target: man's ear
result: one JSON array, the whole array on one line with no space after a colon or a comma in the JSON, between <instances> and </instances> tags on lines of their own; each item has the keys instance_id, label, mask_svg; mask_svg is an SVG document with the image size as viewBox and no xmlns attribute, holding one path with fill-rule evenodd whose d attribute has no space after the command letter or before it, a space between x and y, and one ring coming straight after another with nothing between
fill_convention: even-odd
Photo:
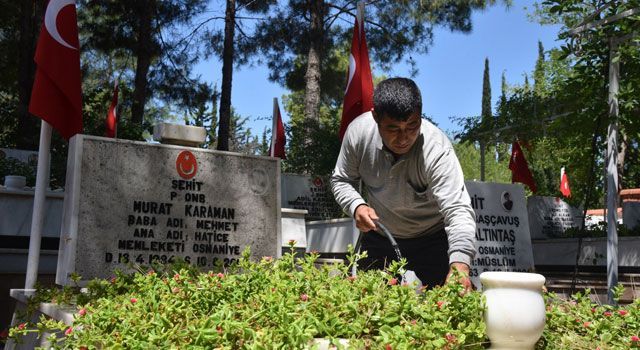
<instances>
[{"instance_id":1,"label":"man's ear","mask_svg":"<svg viewBox=\"0 0 640 350\"><path fill-rule=\"evenodd\" d=\"M381 119L374 109L372 109L371 112L373 117L377 124L379 124L381 120Z\"/></svg>"}]
</instances>

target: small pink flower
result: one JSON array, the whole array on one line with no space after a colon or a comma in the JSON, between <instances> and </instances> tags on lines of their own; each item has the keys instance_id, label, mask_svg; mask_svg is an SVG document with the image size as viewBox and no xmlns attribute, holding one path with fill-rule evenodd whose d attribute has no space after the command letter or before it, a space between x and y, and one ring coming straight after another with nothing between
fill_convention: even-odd
<instances>
[{"instance_id":1,"label":"small pink flower","mask_svg":"<svg viewBox=\"0 0 640 350\"><path fill-rule=\"evenodd\" d=\"M71 327L70 327L66 329L64 333L67 337L68 336L73 332L73 328Z\"/></svg>"},{"instance_id":2,"label":"small pink flower","mask_svg":"<svg viewBox=\"0 0 640 350\"><path fill-rule=\"evenodd\" d=\"M309 298L307 294L301 294L300 296L300 300L304 302L308 301Z\"/></svg>"},{"instance_id":3,"label":"small pink flower","mask_svg":"<svg viewBox=\"0 0 640 350\"><path fill-rule=\"evenodd\" d=\"M628 311L624 310L619 310L618 313L620 316L624 316L628 314Z\"/></svg>"},{"instance_id":4,"label":"small pink flower","mask_svg":"<svg viewBox=\"0 0 640 350\"><path fill-rule=\"evenodd\" d=\"M26 327L26 323L20 323L22 324L18 325L18 329L21 330L22 330Z\"/></svg>"},{"instance_id":5,"label":"small pink flower","mask_svg":"<svg viewBox=\"0 0 640 350\"><path fill-rule=\"evenodd\" d=\"M591 311L593 313L595 313L597 311L596 308L592 308Z\"/></svg>"},{"instance_id":6,"label":"small pink flower","mask_svg":"<svg viewBox=\"0 0 640 350\"><path fill-rule=\"evenodd\" d=\"M591 323L592 322L584 322L583 325L583 327L588 328L590 327Z\"/></svg>"},{"instance_id":7,"label":"small pink flower","mask_svg":"<svg viewBox=\"0 0 640 350\"><path fill-rule=\"evenodd\" d=\"M351 282L355 281L356 280L356 276L353 276L351 275L346 278Z\"/></svg>"},{"instance_id":8,"label":"small pink flower","mask_svg":"<svg viewBox=\"0 0 640 350\"><path fill-rule=\"evenodd\" d=\"M176 273L173 278L175 281L179 281L181 277L178 273Z\"/></svg>"},{"instance_id":9,"label":"small pink flower","mask_svg":"<svg viewBox=\"0 0 640 350\"><path fill-rule=\"evenodd\" d=\"M222 328L221 326L217 326L216 329L216 330L218 334L222 334L223 332Z\"/></svg>"},{"instance_id":10,"label":"small pink flower","mask_svg":"<svg viewBox=\"0 0 640 350\"><path fill-rule=\"evenodd\" d=\"M603 314L604 316L609 317L613 314L612 313L611 311L605 311Z\"/></svg>"},{"instance_id":11,"label":"small pink flower","mask_svg":"<svg viewBox=\"0 0 640 350\"><path fill-rule=\"evenodd\" d=\"M270 256L266 256L262 258L264 259L263 260L267 262L270 262L274 259Z\"/></svg>"},{"instance_id":12,"label":"small pink flower","mask_svg":"<svg viewBox=\"0 0 640 350\"><path fill-rule=\"evenodd\" d=\"M181 289L177 287L173 287L172 289L172 293L176 294L180 292L181 290Z\"/></svg>"},{"instance_id":13,"label":"small pink flower","mask_svg":"<svg viewBox=\"0 0 640 350\"><path fill-rule=\"evenodd\" d=\"M217 273L217 277L221 279L225 277L226 276L222 273Z\"/></svg>"},{"instance_id":14,"label":"small pink flower","mask_svg":"<svg viewBox=\"0 0 640 350\"><path fill-rule=\"evenodd\" d=\"M117 281L116 277L112 277L110 280L110 281L112 284L116 283L116 279Z\"/></svg>"},{"instance_id":15,"label":"small pink flower","mask_svg":"<svg viewBox=\"0 0 640 350\"><path fill-rule=\"evenodd\" d=\"M81 316L87 315L86 314L86 308L83 308L79 310L78 314Z\"/></svg>"},{"instance_id":16,"label":"small pink flower","mask_svg":"<svg viewBox=\"0 0 640 350\"><path fill-rule=\"evenodd\" d=\"M445 336L446 339L448 343L456 343L457 341L457 340L456 336L449 333L448 332Z\"/></svg>"},{"instance_id":17,"label":"small pink flower","mask_svg":"<svg viewBox=\"0 0 640 350\"><path fill-rule=\"evenodd\" d=\"M385 346L385 350L392 350L392 346L390 344L386 344Z\"/></svg>"},{"instance_id":18,"label":"small pink flower","mask_svg":"<svg viewBox=\"0 0 640 350\"><path fill-rule=\"evenodd\" d=\"M630 337L631 342L640 342L640 337L639 337L635 335L634 335Z\"/></svg>"},{"instance_id":19,"label":"small pink flower","mask_svg":"<svg viewBox=\"0 0 640 350\"><path fill-rule=\"evenodd\" d=\"M297 243L296 240L292 239L288 241L288 244L291 246L293 246Z\"/></svg>"},{"instance_id":20,"label":"small pink flower","mask_svg":"<svg viewBox=\"0 0 640 350\"><path fill-rule=\"evenodd\" d=\"M137 301L137 298L132 298L131 297L130 302L134 304L137 303L138 299Z\"/></svg>"},{"instance_id":21,"label":"small pink flower","mask_svg":"<svg viewBox=\"0 0 640 350\"><path fill-rule=\"evenodd\" d=\"M444 301L438 301L437 304L438 308L441 309L442 309L442 308L444 305L445 304Z\"/></svg>"},{"instance_id":22,"label":"small pink flower","mask_svg":"<svg viewBox=\"0 0 640 350\"><path fill-rule=\"evenodd\" d=\"M417 320L413 319L410 321L411 325L416 325L417 324Z\"/></svg>"},{"instance_id":23,"label":"small pink flower","mask_svg":"<svg viewBox=\"0 0 640 350\"><path fill-rule=\"evenodd\" d=\"M388 285L397 285L398 281L396 278L393 278L389 280Z\"/></svg>"},{"instance_id":24,"label":"small pink flower","mask_svg":"<svg viewBox=\"0 0 640 350\"><path fill-rule=\"evenodd\" d=\"M147 272L147 276L148 275L150 276L155 274L155 271L151 269Z\"/></svg>"}]
</instances>

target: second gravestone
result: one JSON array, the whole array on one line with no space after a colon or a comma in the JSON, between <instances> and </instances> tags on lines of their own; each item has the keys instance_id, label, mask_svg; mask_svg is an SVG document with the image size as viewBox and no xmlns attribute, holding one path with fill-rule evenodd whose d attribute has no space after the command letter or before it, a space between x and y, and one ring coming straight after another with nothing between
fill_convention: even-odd
<instances>
[{"instance_id":1,"label":"second gravestone","mask_svg":"<svg viewBox=\"0 0 640 350\"><path fill-rule=\"evenodd\" d=\"M206 271L218 263L227 264L237 261L245 247L250 247L252 257L276 256L280 248L280 200L279 161L273 158L239 155L234 153L78 135L70 144L63 222L56 280L57 284L68 284L71 272L79 274L83 280L111 277L115 268L126 270L133 264L147 265L154 262L166 263L180 258Z\"/></svg>"}]
</instances>

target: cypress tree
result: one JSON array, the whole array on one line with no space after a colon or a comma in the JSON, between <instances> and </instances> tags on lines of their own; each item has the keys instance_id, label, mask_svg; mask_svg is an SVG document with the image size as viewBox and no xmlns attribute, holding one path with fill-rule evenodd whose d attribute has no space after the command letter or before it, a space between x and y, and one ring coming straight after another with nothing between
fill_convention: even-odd
<instances>
[{"instance_id":1,"label":"cypress tree","mask_svg":"<svg viewBox=\"0 0 640 350\"><path fill-rule=\"evenodd\" d=\"M492 118L493 120L491 105L491 90L490 81L489 66L489 62L488 58L485 58L485 63L483 81L482 107L481 112L481 120L485 130L489 130L492 126Z\"/></svg>"},{"instance_id":2,"label":"cypress tree","mask_svg":"<svg viewBox=\"0 0 640 350\"><path fill-rule=\"evenodd\" d=\"M491 107L491 93L489 69L489 62L488 58L485 58L485 63L483 79L482 110L481 108L481 125L480 132L482 133L479 138L481 157L481 170L480 175L481 181L485 181L485 150L489 136L487 133L493 128L493 119Z\"/></svg>"},{"instance_id":3,"label":"cypress tree","mask_svg":"<svg viewBox=\"0 0 640 350\"><path fill-rule=\"evenodd\" d=\"M538 56L535 67L533 75L534 81L534 92L537 97L539 97L543 95L545 75L546 75L544 64L545 60L544 48L542 42L538 40Z\"/></svg>"}]
</instances>

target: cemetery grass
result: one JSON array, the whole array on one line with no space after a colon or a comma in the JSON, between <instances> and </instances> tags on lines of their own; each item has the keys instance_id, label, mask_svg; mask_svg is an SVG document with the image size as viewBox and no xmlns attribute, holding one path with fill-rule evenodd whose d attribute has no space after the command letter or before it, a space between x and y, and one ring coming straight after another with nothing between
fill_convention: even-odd
<instances>
[{"instance_id":1,"label":"cemetery grass","mask_svg":"<svg viewBox=\"0 0 640 350\"><path fill-rule=\"evenodd\" d=\"M32 311L41 301L76 305L75 322L70 328L59 321L43 319L37 324L21 323L9 330L9 336L16 340L28 333L55 330L50 339L54 349L167 348L215 349L290 349L313 348L313 338L327 338L339 347L338 339L349 339L347 348L360 349L483 349L489 346L483 319L484 301L480 292L462 293L462 285L453 283L417 294L413 286L401 285L397 276L403 264L395 263L386 271L359 272L356 278L350 275L351 264L363 256L351 252L346 264L316 265L317 253L298 257L293 250L279 259L266 257L254 262L250 261L248 249L237 264L204 274L183 263L150 269L139 267L136 274L117 273L111 280L93 280L85 293L78 293L76 288L40 290L28 305ZM545 295L547 307L547 325L536 349L619 349L640 348L640 301L621 307L595 305L586 294L577 294L570 300L563 300L550 293Z\"/></svg>"}]
</instances>

